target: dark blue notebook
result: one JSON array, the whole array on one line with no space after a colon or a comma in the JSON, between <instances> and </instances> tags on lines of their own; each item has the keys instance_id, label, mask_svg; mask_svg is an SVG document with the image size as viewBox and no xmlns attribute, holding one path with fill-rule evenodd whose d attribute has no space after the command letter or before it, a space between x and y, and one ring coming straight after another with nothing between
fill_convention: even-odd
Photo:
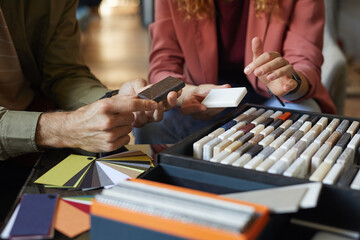
<instances>
[{"instance_id":1,"label":"dark blue notebook","mask_svg":"<svg viewBox=\"0 0 360 240\"><path fill-rule=\"evenodd\" d=\"M20 236L49 235L53 225L53 221L58 195L54 194L24 194L20 203L20 208L12 229L9 236L13 237Z\"/></svg>"}]
</instances>

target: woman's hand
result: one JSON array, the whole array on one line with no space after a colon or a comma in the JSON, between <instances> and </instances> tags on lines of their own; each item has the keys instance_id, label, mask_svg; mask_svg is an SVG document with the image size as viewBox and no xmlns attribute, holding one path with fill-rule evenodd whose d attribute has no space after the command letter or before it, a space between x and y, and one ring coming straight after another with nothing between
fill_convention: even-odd
<instances>
[{"instance_id":1,"label":"woman's hand","mask_svg":"<svg viewBox=\"0 0 360 240\"><path fill-rule=\"evenodd\" d=\"M278 96L283 96L295 89L297 87L297 83L292 77L294 70L293 66L284 58L277 52L264 52L263 48L263 44L261 40L257 37L252 39L253 62L248 65L244 70L245 74L248 75L252 73L257 77L270 89L272 93ZM296 94L296 99L306 94L308 90L308 83L306 78L300 73L298 73L303 81L302 81L301 91L298 90Z\"/></svg>"},{"instance_id":2,"label":"woman's hand","mask_svg":"<svg viewBox=\"0 0 360 240\"><path fill-rule=\"evenodd\" d=\"M208 84L204 84L197 86L187 84L183 90L182 96L179 98L181 107L181 110L184 115L191 115L194 119L201 120L209 120L213 117L219 113L225 109L223 108L207 108L205 105L201 104L202 101L206 96L212 89L227 88L232 87L228 84L220 85Z\"/></svg>"}]
</instances>

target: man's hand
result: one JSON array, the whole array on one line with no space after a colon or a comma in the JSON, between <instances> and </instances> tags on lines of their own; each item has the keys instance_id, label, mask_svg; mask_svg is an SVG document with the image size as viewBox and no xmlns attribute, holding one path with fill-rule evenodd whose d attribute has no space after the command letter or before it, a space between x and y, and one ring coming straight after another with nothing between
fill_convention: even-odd
<instances>
[{"instance_id":1,"label":"man's hand","mask_svg":"<svg viewBox=\"0 0 360 240\"><path fill-rule=\"evenodd\" d=\"M135 119L133 112L154 111L159 108L158 104L154 101L138 99L134 96L123 96L117 95L110 98L103 99L78 109L72 112L66 112L44 113L39 118L36 135L36 142L39 147L63 147L80 148L92 152L107 152L115 150L129 142L130 138L128 134L132 131L132 126Z\"/></svg>"},{"instance_id":2,"label":"man's hand","mask_svg":"<svg viewBox=\"0 0 360 240\"><path fill-rule=\"evenodd\" d=\"M134 113L135 119L134 117L133 127L141 127L147 123L157 121L161 121L163 118L164 111L167 111L176 105L177 99L181 94L181 90L177 93L172 91L167 96L167 100L163 101L158 104L158 108L156 110L148 111L138 111ZM151 85L147 85L146 80L142 79L136 79L136 80L125 82L119 90L119 95L124 96L136 96L140 92Z\"/></svg>"},{"instance_id":3,"label":"man's hand","mask_svg":"<svg viewBox=\"0 0 360 240\"><path fill-rule=\"evenodd\" d=\"M225 109L223 108L212 108L208 109L205 105L201 104L202 101L206 96L212 89L227 88L232 87L228 84L220 85L208 84L204 84L197 86L187 84L184 89L181 97L179 102L181 106L181 110L184 115L191 115L194 119L201 120L209 120L213 117L219 113Z\"/></svg>"},{"instance_id":4,"label":"man's hand","mask_svg":"<svg viewBox=\"0 0 360 240\"><path fill-rule=\"evenodd\" d=\"M293 66L284 58L277 52L264 52L263 48L263 44L260 38L256 37L252 39L253 62L248 65L244 70L245 74L249 75L249 74L253 73L270 89L272 93L278 96L282 96L286 94L296 88L297 82L292 78L292 74L294 71Z\"/></svg>"}]
</instances>

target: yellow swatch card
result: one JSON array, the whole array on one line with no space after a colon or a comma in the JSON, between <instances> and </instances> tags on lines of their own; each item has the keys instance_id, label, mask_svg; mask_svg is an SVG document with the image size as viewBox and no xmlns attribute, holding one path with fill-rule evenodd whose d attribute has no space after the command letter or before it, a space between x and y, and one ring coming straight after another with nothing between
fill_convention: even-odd
<instances>
[{"instance_id":1,"label":"yellow swatch card","mask_svg":"<svg viewBox=\"0 0 360 240\"><path fill-rule=\"evenodd\" d=\"M50 185L62 186L67 182L75 175L78 173L87 166L92 163L95 159L94 157L75 155L72 154L66 158L39 178L34 182L36 183Z\"/></svg>"}]
</instances>

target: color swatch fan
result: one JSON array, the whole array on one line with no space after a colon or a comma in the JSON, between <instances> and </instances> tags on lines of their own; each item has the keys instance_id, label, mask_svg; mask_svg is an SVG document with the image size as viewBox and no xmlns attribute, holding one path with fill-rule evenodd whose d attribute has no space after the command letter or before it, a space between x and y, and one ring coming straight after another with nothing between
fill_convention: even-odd
<instances>
[{"instance_id":1,"label":"color swatch fan","mask_svg":"<svg viewBox=\"0 0 360 240\"><path fill-rule=\"evenodd\" d=\"M83 189L83 190L110 186L114 185L121 181L131 178L135 178L153 165L151 158L142 152L137 150L132 150L100 158L72 154L59 163L35 181L35 183L44 184L49 188L58 188Z\"/></svg>"}]
</instances>

